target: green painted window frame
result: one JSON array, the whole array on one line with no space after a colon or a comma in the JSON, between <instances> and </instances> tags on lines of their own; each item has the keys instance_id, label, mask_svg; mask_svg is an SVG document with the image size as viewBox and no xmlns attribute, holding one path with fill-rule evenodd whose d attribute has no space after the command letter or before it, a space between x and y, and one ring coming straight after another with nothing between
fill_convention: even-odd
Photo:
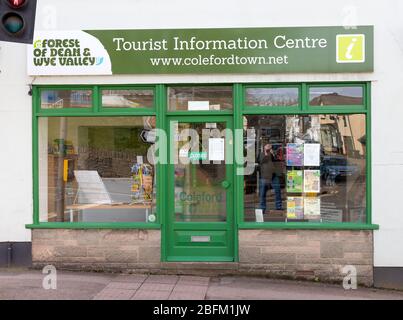
<instances>
[{"instance_id":1,"label":"green painted window frame","mask_svg":"<svg viewBox=\"0 0 403 320\"><path fill-rule=\"evenodd\" d=\"M366 202L367 206L366 223L315 223L293 222L266 222L262 223L244 222L243 209L243 176L236 173L244 168L240 165L234 164L234 216L235 230L242 229L288 229L375 230L380 226L372 224L371 203L371 82L291 82L289 83L198 83L192 84L186 83L133 85L129 84L113 85L34 85L32 98L33 108L32 126L33 166L33 223L26 225L27 228L62 229L161 229L167 218L164 209L165 200L162 189L166 186L167 170L165 165L157 164L157 192L156 196L157 218L156 223L112 223L108 222L102 223L39 222L38 145L38 117L58 117L62 116L81 117L88 116L92 117L119 116L155 116L157 128L167 129L169 115L183 116L210 116L214 122L214 116L223 115L231 115L233 119L233 129L243 129L243 115L292 114L366 114L366 135L367 139L366 156L367 171L366 182ZM168 111L168 87L179 87L182 86L233 86L233 110L204 111ZM364 106L333 106L319 107L309 106L308 86L337 86L358 85L364 87ZM298 108L292 107L254 107L246 106L244 102L245 88L258 86L267 87L296 86L300 87L300 104ZM154 88L154 109L148 108L101 108L100 92L101 88ZM40 109L40 89L93 89L93 104L92 108L82 110L77 108L55 109ZM235 143L235 152L243 155L243 143Z\"/></svg>"},{"instance_id":2,"label":"green painted window frame","mask_svg":"<svg viewBox=\"0 0 403 320\"><path fill-rule=\"evenodd\" d=\"M254 84L240 85L237 88L237 101L238 109L234 118L235 129L243 129L243 116L248 115L297 115L320 114L365 114L367 144L366 145L366 223L345 222L331 223L287 222L265 222L261 223L244 221L244 206L243 195L244 175L236 175L236 203L235 208L238 219L238 229L331 229L340 230L344 229L359 230L378 230L380 225L372 224L371 185L371 82L304 82L299 84L301 89L300 96L301 104L299 108L291 107L251 107L246 105L245 100L245 88L261 86L266 87L277 87L280 85L274 84L264 84L258 83ZM338 86L358 86L363 87L363 99L364 103L362 106L358 105L314 106L309 106L309 88L319 86L327 87ZM243 154L243 144L236 144L236 152ZM243 171L243 167L237 164L235 171ZM297 85L291 83L281 85Z\"/></svg>"},{"instance_id":3,"label":"green painted window frame","mask_svg":"<svg viewBox=\"0 0 403 320\"><path fill-rule=\"evenodd\" d=\"M101 107L100 94L100 88L110 88L115 86L81 85L36 85L32 87L33 96L32 100L33 106L32 129L32 136L33 156L32 160L33 168L33 224L26 224L26 228L33 229L134 229L160 229L161 225L161 200L161 182L160 174L157 174L156 209L157 217L156 222L152 223L144 222L39 222L39 165L38 142L38 124L39 118L44 117L110 117L129 116L133 117L140 116L153 116L157 117L157 105L162 105L160 102L156 103L156 91L161 92L161 85L147 85L146 88L153 88L154 92L154 108L125 109L121 108L116 108L113 110L105 110ZM93 103L92 108L85 109L77 108L53 109L41 109L41 90L46 90L49 89L71 90L84 89L91 89L93 92ZM160 116L156 119L158 128L163 127ZM137 86L125 85L126 88L143 88L146 86ZM156 165L156 172L162 171L161 165Z\"/></svg>"}]
</instances>

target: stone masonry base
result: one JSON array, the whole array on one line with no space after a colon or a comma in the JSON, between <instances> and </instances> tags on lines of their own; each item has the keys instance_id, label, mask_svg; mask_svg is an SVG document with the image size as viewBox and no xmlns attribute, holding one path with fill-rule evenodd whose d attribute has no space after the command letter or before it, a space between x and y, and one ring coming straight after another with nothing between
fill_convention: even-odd
<instances>
[{"instance_id":1,"label":"stone masonry base","mask_svg":"<svg viewBox=\"0 0 403 320\"><path fill-rule=\"evenodd\" d=\"M347 265L355 266L357 273L357 280L360 285L373 286L373 240L372 231L334 230L261 230L239 230L239 257L240 269L244 272L255 274L264 274L295 279L306 279L340 283L345 276L341 269Z\"/></svg>"},{"instance_id":2,"label":"stone masonry base","mask_svg":"<svg viewBox=\"0 0 403 320\"><path fill-rule=\"evenodd\" d=\"M39 268L48 264L54 265L58 268L67 270L145 273L157 274L228 275L256 275L281 278L313 280L329 282L341 282L344 276L341 270L345 265L352 265L356 268L358 283L367 286L373 286L373 248L372 231L305 230L239 230L239 262L230 263L200 262L161 262L161 237L160 230L131 229L127 230L103 229L35 229L32 233L32 252L33 266Z\"/></svg>"}]
</instances>

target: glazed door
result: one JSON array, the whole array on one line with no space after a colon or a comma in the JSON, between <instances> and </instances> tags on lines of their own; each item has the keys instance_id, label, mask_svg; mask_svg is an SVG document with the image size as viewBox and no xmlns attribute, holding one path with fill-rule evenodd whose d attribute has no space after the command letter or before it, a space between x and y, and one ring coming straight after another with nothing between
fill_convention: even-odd
<instances>
[{"instance_id":1,"label":"glazed door","mask_svg":"<svg viewBox=\"0 0 403 320\"><path fill-rule=\"evenodd\" d=\"M170 162L168 166L167 219L165 236L167 261L234 261L233 175L232 157L233 151L232 122L230 117L194 116L196 117L178 117L169 119L169 138L170 142L169 152Z\"/></svg>"}]
</instances>

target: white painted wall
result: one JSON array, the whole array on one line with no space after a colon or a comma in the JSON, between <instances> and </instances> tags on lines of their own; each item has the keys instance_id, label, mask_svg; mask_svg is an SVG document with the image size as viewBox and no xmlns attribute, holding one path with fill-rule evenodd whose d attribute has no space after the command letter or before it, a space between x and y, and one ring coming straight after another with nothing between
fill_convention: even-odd
<instances>
[{"instance_id":1,"label":"white painted wall","mask_svg":"<svg viewBox=\"0 0 403 320\"><path fill-rule=\"evenodd\" d=\"M0 41L0 241L30 241L30 232L23 226L32 221L32 176L31 163L32 155L31 124L32 120L31 111L31 98L28 94L30 80L26 75L26 53L25 46L20 44L6 44Z\"/></svg>"},{"instance_id":2,"label":"white painted wall","mask_svg":"<svg viewBox=\"0 0 403 320\"><path fill-rule=\"evenodd\" d=\"M361 74L232 75L123 76L39 77L31 80L36 84L91 83L145 83L204 82L241 82L260 81L265 82L288 81L354 81L373 80L372 93L372 188L373 222L380 224L380 230L375 232L375 266L403 266L403 214L399 201L403 188L403 139L401 132L403 73L403 2L398 0L371 1L357 0L322 1L318 0L292 1L242 0L209 0L199 1L177 0L122 0L112 3L108 0L38 0L37 29L75 30L80 29L135 29L247 27L343 25L352 21L359 25L375 25L375 72ZM8 137L2 146L0 161L0 196L3 201L0 211L0 240L29 240L29 232L24 229L24 224L32 221L31 142L31 104L26 85L31 79L26 78L24 46L0 43L0 129L1 137Z\"/></svg>"}]
</instances>

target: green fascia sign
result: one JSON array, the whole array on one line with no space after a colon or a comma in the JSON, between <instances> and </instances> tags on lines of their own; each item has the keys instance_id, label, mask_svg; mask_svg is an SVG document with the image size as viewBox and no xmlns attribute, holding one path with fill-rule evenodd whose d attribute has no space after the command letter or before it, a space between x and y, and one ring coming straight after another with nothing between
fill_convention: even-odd
<instances>
[{"instance_id":1,"label":"green fascia sign","mask_svg":"<svg viewBox=\"0 0 403 320\"><path fill-rule=\"evenodd\" d=\"M303 73L362 72L373 72L373 26L360 26L353 29L347 29L343 27L301 27L267 28L196 29L142 30L97 30L85 31L100 40L110 55L113 74L160 74L183 73Z\"/></svg>"},{"instance_id":2,"label":"green fascia sign","mask_svg":"<svg viewBox=\"0 0 403 320\"><path fill-rule=\"evenodd\" d=\"M136 74L186 74L258 73L262 74L281 73L336 73L373 72L373 26L358 26L354 28L339 27L236 28L208 29L127 30L46 31L36 31L33 46L28 46L28 73L32 75L45 75Z\"/></svg>"}]
</instances>

